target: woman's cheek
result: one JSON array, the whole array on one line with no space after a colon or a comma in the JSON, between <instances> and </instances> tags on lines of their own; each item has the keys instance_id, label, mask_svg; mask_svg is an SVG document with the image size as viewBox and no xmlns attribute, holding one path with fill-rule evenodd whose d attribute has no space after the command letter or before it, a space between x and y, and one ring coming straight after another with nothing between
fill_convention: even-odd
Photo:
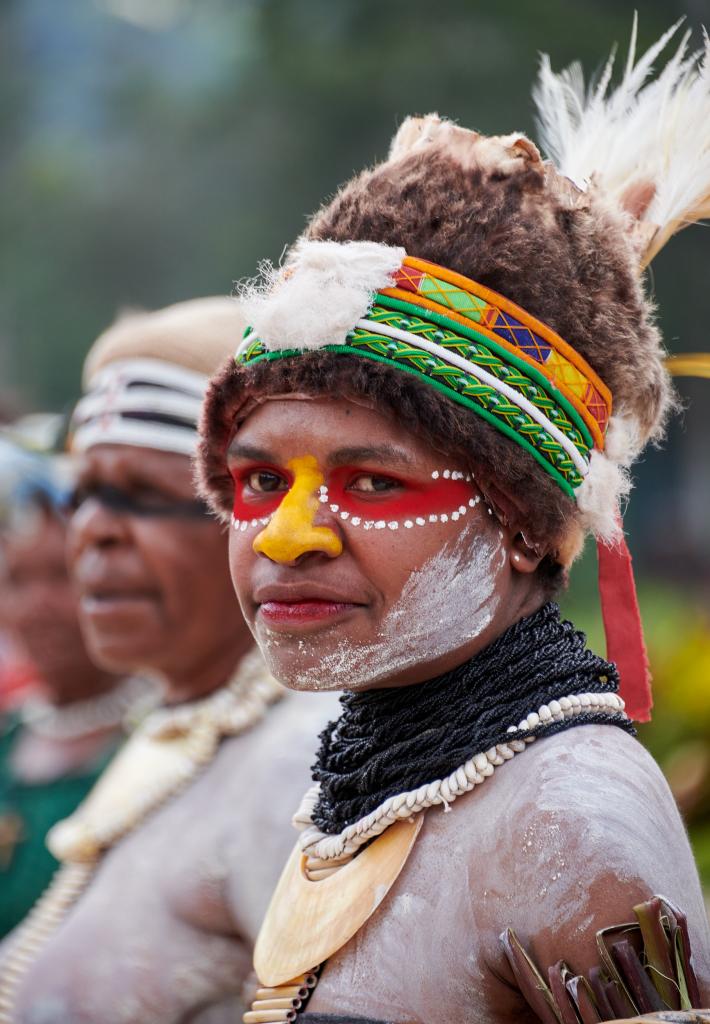
<instances>
[{"instance_id":1,"label":"woman's cheek","mask_svg":"<svg viewBox=\"0 0 710 1024\"><path fill-rule=\"evenodd\" d=\"M363 531L346 526L342 531L346 549L356 561L360 570L383 596L385 607L389 608L398 599L411 576L422 569L436 554L456 541L461 534L461 527L456 524L427 524L409 529Z\"/></svg>"},{"instance_id":2,"label":"woman's cheek","mask_svg":"<svg viewBox=\"0 0 710 1024\"><path fill-rule=\"evenodd\" d=\"M253 540L257 531L253 530L248 533L242 533L231 528L229 538L228 553L230 574L235 592L247 621L251 622L251 596L252 586L251 575L257 557L253 550Z\"/></svg>"}]
</instances>

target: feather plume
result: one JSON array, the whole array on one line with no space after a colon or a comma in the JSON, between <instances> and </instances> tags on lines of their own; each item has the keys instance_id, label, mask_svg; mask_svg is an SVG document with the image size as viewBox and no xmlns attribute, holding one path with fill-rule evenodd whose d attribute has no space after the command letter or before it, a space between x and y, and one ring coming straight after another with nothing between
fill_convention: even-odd
<instances>
[{"instance_id":1,"label":"feather plume","mask_svg":"<svg viewBox=\"0 0 710 1024\"><path fill-rule=\"evenodd\" d=\"M597 82L586 85L579 62L558 73L552 71L548 57L543 55L538 79L533 92L542 147L561 173L586 190L592 185L637 219L641 264L646 265L676 231L710 215L710 40L703 30L704 46L695 52L689 49L690 32L686 32L662 71L654 76L653 64L679 30L680 20L636 60L637 23L635 17L627 59L621 82L613 88L611 82L616 53L611 54Z\"/></svg>"},{"instance_id":2,"label":"feather plume","mask_svg":"<svg viewBox=\"0 0 710 1024\"><path fill-rule=\"evenodd\" d=\"M665 365L671 375L675 377L689 377L710 378L710 353L689 353L687 354L679 354L666 358Z\"/></svg>"}]
</instances>

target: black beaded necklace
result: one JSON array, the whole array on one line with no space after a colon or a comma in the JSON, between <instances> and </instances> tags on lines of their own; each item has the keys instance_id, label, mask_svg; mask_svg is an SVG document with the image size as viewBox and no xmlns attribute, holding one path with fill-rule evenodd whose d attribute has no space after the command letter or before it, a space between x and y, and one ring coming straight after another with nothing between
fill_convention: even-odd
<instances>
[{"instance_id":1,"label":"black beaded necklace","mask_svg":"<svg viewBox=\"0 0 710 1024\"><path fill-rule=\"evenodd\" d=\"M323 731L312 778L320 784L320 795L312 820L324 832L335 835L376 808L389 797L449 775L473 755L509 740L507 728L554 699L587 692L617 693L619 682L616 667L587 649L585 635L560 618L559 606L550 602L531 615L517 622L485 649L455 669L422 684L346 693L341 697L342 715ZM633 726L622 713L602 713L590 710L560 721L545 724L535 730L536 736L553 734L577 725L597 723L613 724L633 734ZM519 732L515 737L523 739L532 732Z\"/></svg>"}]
</instances>

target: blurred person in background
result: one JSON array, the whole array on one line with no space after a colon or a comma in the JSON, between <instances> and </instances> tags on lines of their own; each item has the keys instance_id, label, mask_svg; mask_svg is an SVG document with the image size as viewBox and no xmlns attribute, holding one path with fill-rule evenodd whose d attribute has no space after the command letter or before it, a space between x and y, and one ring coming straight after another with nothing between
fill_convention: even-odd
<instances>
[{"instance_id":1,"label":"blurred person in background","mask_svg":"<svg viewBox=\"0 0 710 1024\"><path fill-rule=\"evenodd\" d=\"M316 737L334 707L330 697L319 707L287 693L268 673L238 607L227 568L227 533L194 493L191 461L207 377L237 348L243 327L236 302L225 297L184 302L160 311L126 315L100 337L85 361L85 395L74 412L71 446L82 458L75 494L69 553L85 639L97 663L112 671L146 671L161 682L165 703L144 720L81 808L52 831L49 845L64 866L34 916L10 938L0 986L0 1020L32 1022L231 1021L239 1014L241 986L250 970L252 944L290 843L287 815L305 782Z\"/></svg>"},{"instance_id":2,"label":"blurred person in background","mask_svg":"<svg viewBox=\"0 0 710 1024\"><path fill-rule=\"evenodd\" d=\"M87 653L77 621L77 603L66 567L66 504L72 473L66 457L27 452L6 438L0 440L0 624L24 654L24 662L15 655L8 671L29 683L7 695L10 708L0 727L0 934L4 935L23 919L48 883L58 864L44 844L51 825L70 814L87 794L122 739L124 716L139 695L141 684L96 667Z\"/></svg>"},{"instance_id":3,"label":"blurred person in background","mask_svg":"<svg viewBox=\"0 0 710 1024\"><path fill-rule=\"evenodd\" d=\"M0 722L7 711L17 708L37 684L36 671L12 632L0 621ZM20 461L26 461L21 449L5 438L0 445L0 520L7 515L8 503L17 482L16 470ZM19 413L11 397L0 392L0 423L11 431L11 424L19 418Z\"/></svg>"}]
</instances>

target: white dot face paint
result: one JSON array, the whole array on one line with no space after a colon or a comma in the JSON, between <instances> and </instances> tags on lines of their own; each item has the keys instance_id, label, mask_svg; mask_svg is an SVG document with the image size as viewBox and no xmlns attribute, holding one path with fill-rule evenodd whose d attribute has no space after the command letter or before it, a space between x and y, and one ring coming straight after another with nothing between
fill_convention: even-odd
<instances>
[{"instance_id":1,"label":"white dot face paint","mask_svg":"<svg viewBox=\"0 0 710 1024\"><path fill-rule=\"evenodd\" d=\"M375 642L357 642L347 635L347 622L342 625L342 634L326 653L320 656L318 636L300 638L297 644L261 626L257 626L257 638L269 665L292 688L317 690L362 688L382 683L408 669L428 663L468 645L480 635L492 621L500 600L496 592L496 577L507 560L502 537L481 534L479 525L471 522L442 550L411 573L398 599L385 615ZM278 648L286 641L290 654L286 677Z\"/></svg>"},{"instance_id":2,"label":"white dot face paint","mask_svg":"<svg viewBox=\"0 0 710 1024\"><path fill-rule=\"evenodd\" d=\"M480 500L479 494L468 497L466 504L458 504L462 497L466 498L457 487L449 499L450 507L446 507L438 512L431 512L427 509L417 507L422 501L422 495L411 497L412 508L407 511L398 508L398 514L385 519L365 519L355 514L355 508L344 508L343 503L353 503L353 495L344 495L337 485L339 501L331 500L331 488L324 484L319 486L317 494L318 503L325 506L342 521L356 527L362 526L365 530L387 528L395 530L402 526L406 529L457 520L466 514L469 508L474 508ZM245 509L235 499L235 511L232 517L233 529L243 531L268 525L274 512L262 517L242 518ZM449 482L473 486L473 475L456 470L444 469L432 471L431 476L432 482L441 484ZM448 498L442 497L445 504ZM442 489L442 495L448 493Z\"/></svg>"}]
</instances>

